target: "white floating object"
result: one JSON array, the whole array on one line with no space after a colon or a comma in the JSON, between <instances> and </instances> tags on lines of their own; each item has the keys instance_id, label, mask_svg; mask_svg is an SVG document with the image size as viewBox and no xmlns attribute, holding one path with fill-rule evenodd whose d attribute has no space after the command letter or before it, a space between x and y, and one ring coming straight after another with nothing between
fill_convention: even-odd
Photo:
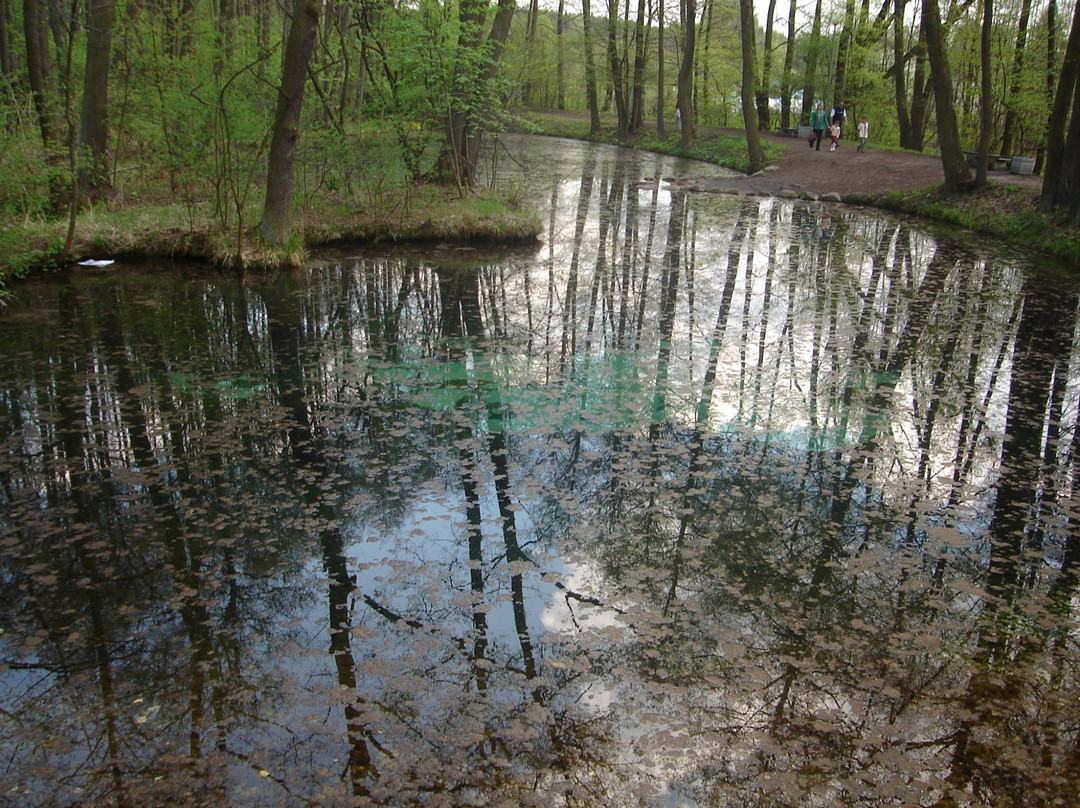
<instances>
[{"instance_id":1,"label":"white floating object","mask_svg":"<svg viewBox=\"0 0 1080 808\"><path fill-rule=\"evenodd\" d=\"M115 259L85 259L77 262L80 265L90 267L105 267L113 264Z\"/></svg>"}]
</instances>

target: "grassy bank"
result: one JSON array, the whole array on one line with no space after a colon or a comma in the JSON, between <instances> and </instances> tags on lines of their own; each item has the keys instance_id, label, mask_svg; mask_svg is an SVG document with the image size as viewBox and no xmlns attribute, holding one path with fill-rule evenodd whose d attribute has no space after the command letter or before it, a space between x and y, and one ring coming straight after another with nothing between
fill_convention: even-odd
<instances>
[{"instance_id":1,"label":"grassy bank","mask_svg":"<svg viewBox=\"0 0 1080 808\"><path fill-rule=\"evenodd\" d=\"M253 233L259 210L247 210L243 221L252 223L228 228L204 206L189 203L119 204L92 208L78 215L70 252L63 249L68 227L67 221L37 217L7 223L0 233L0 296L9 281L35 271L54 269L85 258L154 257L201 260L225 267L252 269L302 264L305 248L344 242L453 241L513 243L535 241L542 227L535 213L502 196L471 194L462 199L453 191L435 186L419 185L384 189L362 201L346 200L332 193L310 196L300 214L303 237L284 249L265 249Z\"/></svg>"},{"instance_id":2,"label":"grassy bank","mask_svg":"<svg viewBox=\"0 0 1080 808\"><path fill-rule=\"evenodd\" d=\"M903 194L896 193L874 200L873 204L928 219L952 224L980 234L988 235L1042 254L1080 266L1080 229L1070 223L1064 213L1049 214L1039 211L1039 194L1030 190L997 183L990 183L982 189L969 194L946 195L942 185Z\"/></svg>"}]
</instances>

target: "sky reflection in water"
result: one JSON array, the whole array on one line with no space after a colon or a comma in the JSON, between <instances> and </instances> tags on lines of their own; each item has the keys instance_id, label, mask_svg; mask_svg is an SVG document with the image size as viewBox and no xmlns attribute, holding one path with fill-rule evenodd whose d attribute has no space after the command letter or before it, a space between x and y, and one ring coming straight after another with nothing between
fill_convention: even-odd
<instances>
[{"instance_id":1,"label":"sky reflection in water","mask_svg":"<svg viewBox=\"0 0 1080 808\"><path fill-rule=\"evenodd\" d=\"M25 284L0 327L1 602L0 805L1037 805L1072 799L1078 791L1074 457L1077 391L1076 285L990 245L966 249L901 220L818 203L694 194L676 161L564 141L532 142L527 189L545 209L550 231L538 250L410 250L329 254L299 275L235 279L182 267L85 272Z\"/></svg>"}]
</instances>

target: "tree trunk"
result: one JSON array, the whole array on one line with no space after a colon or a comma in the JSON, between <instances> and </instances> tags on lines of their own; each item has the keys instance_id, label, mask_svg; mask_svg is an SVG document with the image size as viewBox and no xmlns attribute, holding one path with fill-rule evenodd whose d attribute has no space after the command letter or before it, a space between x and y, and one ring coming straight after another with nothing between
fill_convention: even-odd
<instances>
[{"instance_id":1,"label":"tree trunk","mask_svg":"<svg viewBox=\"0 0 1080 808\"><path fill-rule=\"evenodd\" d=\"M754 108L754 95L755 29L752 0L740 0L740 19L742 42L742 65L741 96L744 124L747 142L749 165L749 173L753 174L763 169L765 162L764 155L757 126L757 119Z\"/></svg>"},{"instance_id":2,"label":"tree trunk","mask_svg":"<svg viewBox=\"0 0 1080 808\"><path fill-rule=\"evenodd\" d=\"M796 34L796 14L797 0L790 0L788 17L787 40L785 47L785 56L781 86L781 127L788 128L791 124L791 103L794 57L794 49Z\"/></svg>"},{"instance_id":3,"label":"tree trunk","mask_svg":"<svg viewBox=\"0 0 1080 808\"><path fill-rule=\"evenodd\" d=\"M618 0L608 0L607 54L617 115L617 131L620 139L626 136L630 130L630 112L623 81L623 74L618 46Z\"/></svg>"},{"instance_id":4,"label":"tree trunk","mask_svg":"<svg viewBox=\"0 0 1080 808\"><path fill-rule=\"evenodd\" d=\"M645 94L644 77L646 57L648 42L648 28L646 24L646 0L638 0L637 13L635 28L635 58L634 62L630 128L631 132L638 132L644 127L644 100Z\"/></svg>"},{"instance_id":5,"label":"tree trunk","mask_svg":"<svg viewBox=\"0 0 1080 808\"><path fill-rule=\"evenodd\" d=\"M979 159L974 187L980 188L986 185L993 121L993 100L991 66L991 41L993 18L993 0L983 0L983 19L980 42L981 82L980 102L981 110L980 121Z\"/></svg>"},{"instance_id":6,"label":"tree trunk","mask_svg":"<svg viewBox=\"0 0 1080 808\"><path fill-rule=\"evenodd\" d=\"M51 85L52 69L49 63L48 32L40 0L23 0L23 16L26 54L26 65L33 103L44 148L47 154L52 153L56 144L57 123L52 103L54 99Z\"/></svg>"},{"instance_id":7,"label":"tree trunk","mask_svg":"<svg viewBox=\"0 0 1080 808\"><path fill-rule=\"evenodd\" d=\"M559 0L556 21L557 80L557 109L562 110L566 109L565 92L564 42L565 0Z\"/></svg>"},{"instance_id":8,"label":"tree trunk","mask_svg":"<svg viewBox=\"0 0 1080 808\"><path fill-rule=\"evenodd\" d=\"M79 149L82 156L79 166L80 186L91 201L105 198L109 189L107 150L108 146L108 93L111 46L115 13L115 0L91 0L87 13L87 50L80 124Z\"/></svg>"},{"instance_id":9,"label":"tree trunk","mask_svg":"<svg viewBox=\"0 0 1080 808\"><path fill-rule=\"evenodd\" d=\"M847 102L846 96L847 90L847 75L852 43L855 33L855 7L854 0L846 0L844 18L837 46L837 57L833 83L832 106L834 106L839 102Z\"/></svg>"},{"instance_id":10,"label":"tree trunk","mask_svg":"<svg viewBox=\"0 0 1080 808\"><path fill-rule=\"evenodd\" d=\"M539 0L530 0L525 41L526 64L535 64L537 60L537 52L536 47L539 18ZM535 106L537 99L537 84L526 75L522 88L521 97L526 106Z\"/></svg>"},{"instance_id":11,"label":"tree trunk","mask_svg":"<svg viewBox=\"0 0 1080 808\"><path fill-rule=\"evenodd\" d=\"M583 44L585 51L585 69L586 91L590 115L590 136L597 136L601 131L596 78L592 40L591 11L590 0L582 0L583 26Z\"/></svg>"},{"instance_id":12,"label":"tree trunk","mask_svg":"<svg viewBox=\"0 0 1080 808\"><path fill-rule=\"evenodd\" d=\"M9 32L9 22L14 21L14 15L9 9L9 0L0 0L0 75L9 80L15 71L12 56L11 41L14 37L14 32Z\"/></svg>"},{"instance_id":13,"label":"tree trunk","mask_svg":"<svg viewBox=\"0 0 1080 808\"><path fill-rule=\"evenodd\" d=\"M898 122L900 145L904 146L910 140L911 130L911 123L907 100L906 76L905 16L906 0L894 0L893 33L893 55L894 61L892 69L894 88L894 98Z\"/></svg>"},{"instance_id":14,"label":"tree trunk","mask_svg":"<svg viewBox=\"0 0 1080 808\"><path fill-rule=\"evenodd\" d=\"M1066 126L1069 116L1069 106L1073 105L1073 129L1077 123L1076 105L1073 99L1074 89L1080 87L1080 4L1076 3L1074 15L1058 82L1047 130L1046 163L1040 209L1048 212L1068 203L1068 187L1070 183L1067 174L1066 143Z\"/></svg>"},{"instance_id":15,"label":"tree trunk","mask_svg":"<svg viewBox=\"0 0 1080 808\"><path fill-rule=\"evenodd\" d=\"M803 87L802 110L802 118L808 121L815 104L815 89L817 66L822 45L821 34L822 6L823 0L816 0L809 47L807 57Z\"/></svg>"},{"instance_id":16,"label":"tree trunk","mask_svg":"<svg viewBox=\"0 0 1080 808\"><path fill-rule=\"evenodd\" d=\"M480 30L487 13L486 0L472 0L461 4L459 14L461 22L458 45L458 64L466 80L463 89L451 102L446 141L435 172L441 182L454 182L461 193L472 184L481 143L487 127L485 123L498 99L493 88L504 46L509 34L514 8L513 0L500 0L486 39Z\"/></svg>"},{"instance_id":17,"label":"tree trunk","mask_svg":"<svg viewBox=\"0 0 1080 808\"><path fill-rule=\"evenodd\" d=\"M769 0L764 35L764 42L761 73L757 85L756 105L759 123L758 128L762 131L768 131L771 125L770 96L772 57L773 25L775 14L776 0Z\"/></svg>"},{"instance_id":18,"label":"tree trunk","mask_svg":"<svg viewBox=\"0 0 1080 808\"><path fill-rule=\"evenodd\" d=\"M657 79L657 137L662 140L666 138L665 127L665 107L664 66L665 56L664 33L664 0L657 0L658 10L658 56Z\"/></svg>"},{"instance_id":19,"label":"tree trunk","mask_svg":"<svg viewBox=\"0 0 1080 808\"><path fill-rule=\"evenodd\" d=\"M900 144L906 148L921 152L923 150L932 91L932 82L926 74L925 43L925 35L920 26L919 48L916 53L916 61L913 73L910 112L910 138L908 142Z\"/></svg>"},{"instance_id":20,"label":"tree trunk","mask_svg":"<svg viewBox=\"0 0 1080 808\"><path fill-rule=\"evenodd\" d=\"M693 142L694 124L693 72L696 43L696 0L682 0L685 36L682 61L678 77L678 94L681 123L681 141L684 149L688 149Z\"/></svg>"},{"instance_id":21,"label":"tree trunk","mask_svg":"<svg viewBox=\"0 0 1080 808\"><path fill-rule=\"evenodd\" d=\"M323 0L299 0L299 4L294 10L283 57L281 85L278 92L277 107L268 160L266 194L262 219L259 226L260 235L267 244L279 247L285 245L291 234L291 209L296 145L299 137L299 122L308 67L314 47Z\"/></svg>"},{"instance_id":22,"label":"tree trunk","mask_svg":"<svg viewBox=\"0 0 1080 808\"><path fill-rule=\"evenodd\" d=\"M947 56L946 47L937 0L923 0L922 24L925 34L934 90L938 129L938 137L943 168L946 192L953 193L969 190L971 186L971 178L960 140L953 100L953 88Z\"/></svg>"},{"instance_id":23,"label":"tree trunk","mask_svg":"<svg viewBox=\"0 0 1080 808\"><path fill-rule=\"evenodd\" d=\"M1006 112L1003 127L1001 154L1011 156L1016 150L1014 146L1015 134L1018 119L1015 103L1021 92L1020 86L1025 57L1027 34L1030 16L1031 0L1022 0L1021 11L1018 26L1012 66L1010 76L1009 93L1006 104Z\"/></svg>"}]
</instances>

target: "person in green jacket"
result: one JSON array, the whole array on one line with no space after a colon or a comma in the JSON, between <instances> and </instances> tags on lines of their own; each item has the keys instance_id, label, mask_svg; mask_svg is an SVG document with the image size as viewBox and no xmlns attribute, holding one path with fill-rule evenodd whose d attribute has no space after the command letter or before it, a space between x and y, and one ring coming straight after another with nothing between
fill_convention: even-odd
<instances>
[{"instance_id":1,"label":"person in green jacket","mask_svg":"<svg viewBox=\"0 0 1080 808\"><path fill-rule=\"evenodd\" d=\"M819 102L815 110L812 112L810 125L815 137L810 142L810 147L819 150L824 131L828 124L826 112L824 108L823 102Z\"/></svg>"}]
</instances>

